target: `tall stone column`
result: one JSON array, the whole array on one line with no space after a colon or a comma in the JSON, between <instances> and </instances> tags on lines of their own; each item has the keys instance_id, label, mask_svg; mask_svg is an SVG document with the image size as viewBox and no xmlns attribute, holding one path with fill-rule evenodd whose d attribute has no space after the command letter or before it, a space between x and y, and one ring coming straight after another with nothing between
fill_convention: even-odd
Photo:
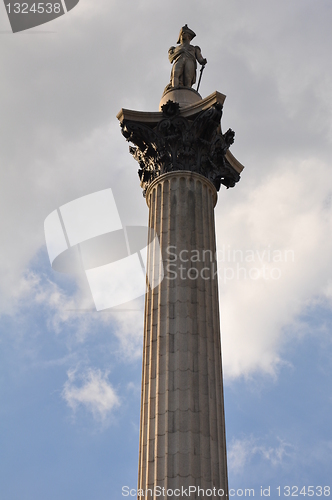
<instances>
[{"instance_id":1,"label":"tall stone column","mask_svg":"<svg viewBox=\"0 0 332 500\"><path fill-rule=\"evenodd\" d=\"M147 290L145 309L138 487L146 497L156 499L158 491L163 491L162 498L174 499L190 488L191 498L211 498L209 490L213 492L212 498L226 498L228 494L226 448L221 356L214 209L217 199L217 192L221 184L231 188L238 180L242 167L227 149L235 136L231 130L222 135L220 124L224 96L216 92L199 103L180 109L176 103L169 101L164 104L160 113L144 113L122 110L118 115L124 136L135 145L129 149L140 165L139 175L149 209L150 243L148 257L148 283L160 282L158 286ZM153 245L155 233L158 237L163 259L161 264ZM158 279L162 271L165 277L162 281Z\"/></svg>"}]
</instances>

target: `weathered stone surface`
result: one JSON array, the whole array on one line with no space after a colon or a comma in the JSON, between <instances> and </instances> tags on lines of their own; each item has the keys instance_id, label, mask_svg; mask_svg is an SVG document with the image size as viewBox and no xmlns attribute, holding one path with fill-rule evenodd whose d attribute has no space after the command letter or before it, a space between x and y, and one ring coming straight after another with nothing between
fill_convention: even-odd
<instances>
[{"instance_id":1,"label":"weathered stone surface","mask_svg":"<svg viewBox=\"0 0 332 500\"><path fill-rule=\"evenodd\" d=\"M158 287L147 292L146 301L144 334L141 419L140 429L139 476L138 488L144 490L158 486L172 489L193 486L204 488L220 488L228 493L222 377L217 278L212 276L216 268L215 250L214 209L217 199L216 189L207 178L194 172L180 171L159 176L147 189L146 200L149 207L149 224L158 234L164 261L165 277ZM197 250L202 258L204 250L210 258L203 262L176 262L178 271L182 263L186 272L183 279L179 272L175 279L168 279L169 247L178 255L183 250ZM205 268L210 274L210 280L200 276L193 280L188 273L191 266L199 271ZM154 258L152 250L147 259ZM159 272L155 269L150 272Z\"/></svg>"}]
</instances>

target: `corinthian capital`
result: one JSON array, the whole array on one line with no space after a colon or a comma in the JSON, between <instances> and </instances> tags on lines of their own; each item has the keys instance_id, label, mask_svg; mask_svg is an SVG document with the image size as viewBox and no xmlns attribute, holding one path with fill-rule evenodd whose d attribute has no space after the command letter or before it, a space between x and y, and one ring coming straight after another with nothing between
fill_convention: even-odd
<instances>
[{"instance_id":1,"label":"corinthian capital","mask_svg":"<svg viewBox=\"0 0 332 500\"><path fill-rule=\"evenodd\" d=\"M230 128L224 135L221 130L222 104L217 98L219 93L215 93L215 99L207 98L198 105L187 106L181 109L177 103L169 101L162 106L162 111L158 113L144 113L122 110L118 116L121 122L122 132L127 141L131 143L130 152L139 164L138 172L144 196L148 186L155 178L164 173L178 171L189 171L198 173L206 177L213 183L218 191L223 184L226 188L234 187L240 178L240 173L243 168L227 150L234 141L234 133Z\"/></svg>"}]
</instances>

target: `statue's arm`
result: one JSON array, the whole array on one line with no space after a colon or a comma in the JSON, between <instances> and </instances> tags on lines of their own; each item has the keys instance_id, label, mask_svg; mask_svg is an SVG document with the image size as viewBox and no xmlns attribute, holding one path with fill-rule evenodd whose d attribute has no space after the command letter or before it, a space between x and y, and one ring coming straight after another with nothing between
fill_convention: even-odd
<instances>
[{"instance_id":1,"label":"statue's arm","mask_svg":"<svg viewBox=\"0 0 332 500\"><path fill-rule=\"evenodd\" d=\"M173 62L183 51L184 50L180 47L182 46L175 47L173 45L168 51L168 56L170 63L174 63Z\"/></svg>"},{"instance_id":2,"label":"statue's arm","mask_svg":"<svg viewBox=\"0 0 332 500\"><path fill-rule=\"evenodd\" d=\"M195 53L197 61L202 65L208 64L207 63L207 59L205 58L203 58L200 47L199 46L195 46Z\"/></svg>"},{"instance_id":3,"label":"statue's arm","mask_svg":"<svg viewBox=\"0 0 332 500\"><path fill-rule=\"evenodd\" d=\"M174 53L175 47L173 46L169 48L168 52L168 56L170 63L172 63L174 59Z\"/></svg>"}]
</instances>

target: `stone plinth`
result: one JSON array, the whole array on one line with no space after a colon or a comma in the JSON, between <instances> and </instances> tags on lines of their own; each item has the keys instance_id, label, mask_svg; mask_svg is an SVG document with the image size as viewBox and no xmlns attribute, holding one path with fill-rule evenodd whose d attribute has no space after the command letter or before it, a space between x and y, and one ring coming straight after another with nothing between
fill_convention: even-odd
<instances>
[{"instance_id":1,"label":"stone plinth","mask_svg":"<svg viewBox=\"0 0 332 500\"><path fill-rule=\"evenodd\" d=\"M195 89L182 87L178 87L176 88L172 88L166 91L165 91L159 104L159 110L161 111L163 105L167 103L168 100L179 103L181 109L182 108L194 104L202 100L202 98L198 92Z\"/></svg>"},{"instance_id":2,"label":"stone plinth","mask_svg":"<svg viewBox=\"0 0 332 500\"><path fill-rule=\"evenodd\" d=\"M217 200L217 192L211 182L199 174L184 171L162 175L149 186L146 195L146 200L149 207L149 225L158 235L163 256L165 278L158 287L147 292L145 312L142 394L138 488L144 490L158 486L173 489L192 486L208 489L214 487L228 493L221 360L217 271L215 253L214 207ZM154 252L152 248L148 257L150 263L154 258ZM159 268L152 265L152 273L160 273ZM190 498L208 498L194 495Z\"/></svg>"}]
</instances>

